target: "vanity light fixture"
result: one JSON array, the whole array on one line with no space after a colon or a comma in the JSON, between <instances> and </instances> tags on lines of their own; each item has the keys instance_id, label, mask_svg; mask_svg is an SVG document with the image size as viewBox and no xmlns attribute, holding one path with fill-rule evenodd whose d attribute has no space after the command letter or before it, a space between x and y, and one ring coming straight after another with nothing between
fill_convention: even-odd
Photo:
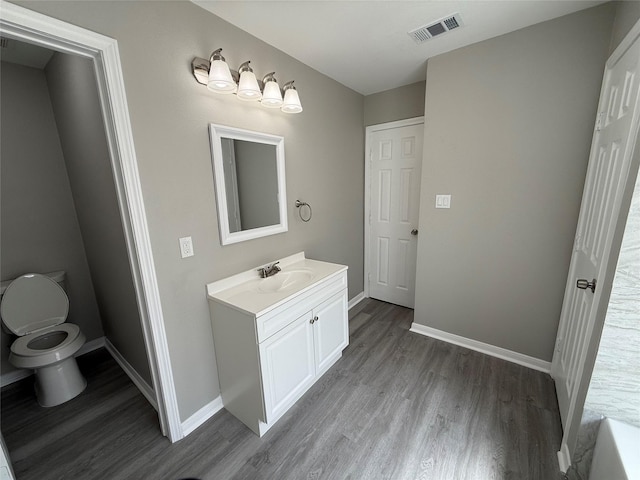
<instances>
[{"instance_id":1,"label":"vanity light fixture","mask_svg":"<svg viewBox=\"0 0 640 480\"><path fill-rule=\"evenodd\" d=\"M293 85L294 81L291 81L286 83L283 87L284 93L284 102L281 108L282 111L286 113L297 113L302 112L302 108L297 90L295 86Z\"/></svg>"},{"instance_id":2,"label":"vanity light fixture","mask_svg":"<svg viewBox=\"0 0 640 480\"><path fill-rule=\"evenodd\" d=\"M260 101L261 105L268 108L280 108L283 113L299 113L303 111L297 90L292 81L286 83L281 91L275 76L275 72L268 73L260 82L256 77L248 61L241 64L238 71L231 70L221 52L221 47L212 53L209 60L197 57L192 60L192 72L198 82L207 86L209 90L217 93L226 94L236 93L239 99L247 101Z\"/></svg>"},{"instance_id":3,"label":"vanity light fixture","mask_svg":"<svg viewBox=\"0 0 640 480\"><path fill-rule=\"evenodd\" d=\"M263 97L256 77L252 68L249 66L250 60L240 65L239 70L240 75L237 93L238 99L249 101L258 101Z\"/></svg>"},{"instance_id":4,"label":"vanity light fixture","mask_svg":"<svg viewBox=\"0 0 640 480\"><path fill-rule=\"evenodd\" d=\"M275 77L275 72L271 72L264 77L263 80L264 87L262 95L261 104L266 107L271 108L280 108L283 104L283 100L280 88Z\"/></svg>"},{"instance_id":5,"label":"vanity light fixture","mask_svg":"<svg viewBox=\"0 0 640 480\"><path fill-rule=\"evenodd\" d=\"M237 85L233 78L229 67L221 53L221 48L213 52L210 58L210 66L207 77L207 85L208 89L221 94L229 94L237 92Z\"/></svg>"}]
</instances>

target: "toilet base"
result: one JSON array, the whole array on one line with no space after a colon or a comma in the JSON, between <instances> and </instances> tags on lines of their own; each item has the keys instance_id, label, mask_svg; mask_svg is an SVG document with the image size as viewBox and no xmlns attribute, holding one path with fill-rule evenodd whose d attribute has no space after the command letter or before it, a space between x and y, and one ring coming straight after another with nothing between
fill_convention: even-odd
<instances>
[{"instance_id":1,"label":"toilet base","mask_svg":"<svg viewBox=\"0 0 640 480\"><path fill-rule=\"evenodd\" d=\"M87 384L78 367L75 357L71 356L66 359L57 363L35 369L35 387L37 399L39 404L44 407L51 407L59 405L68 401L80 394L85 388Z\"/></svg>"}]
</instances>

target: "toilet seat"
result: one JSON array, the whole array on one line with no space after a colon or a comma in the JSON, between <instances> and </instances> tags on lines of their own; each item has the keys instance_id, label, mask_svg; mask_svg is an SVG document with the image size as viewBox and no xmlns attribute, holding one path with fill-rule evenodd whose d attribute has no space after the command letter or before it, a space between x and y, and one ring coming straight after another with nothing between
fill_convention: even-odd
<instances>
[{"instance_id":1,"label":"toilet seat","mask_svg":"<svg viewBox=\"0 0 640 480\"><path fill-rule=\"evenodd\" d=\"M12 343L9 361L17 367L26 368L37 368L46 365L50 365L63 360L72 356L80 349L85 342L85 337L82 333L77 325L64 323L60 325L50 327L18 338ZM61 342L46 349L35 349L28 346L31 342L43 336L58 333L66 333L66 337Z\"/></svg>"},{"instance_id":2,"label":"toilet seat","mask_svg":"<svg viewBox=\"0 0 640 480\"><path fill-rule=\"evenodd\" d=\"M74 355L84 345L85 337L77 325L65 323L69 307L68 297L62 288L53 280L45 275L35 274L26 274L13 281L5 290L0 307L0 315L5 326L19 337L11 345L10 363L17 367L34 369L58 363ZM51 338L44 344L46 348L31 343L55 334L63 334L64 338L58 340Z\"/></svg>"},{"instance_id":3,"label":"toilet seat","mask_svg":"<svg viewBox=\"0 0 640 480\"><path fill-rule=\"evenodd\" d=\"M15 279L5 290L0 307L0 317L7 328L16 335L21 336L64 323L68 315L69 305L68 297L62 288L53 280L45 275L37 274L26 274Z\"/></svg>"},{"instance_id":4,"label":"toilet seat","mask_svg":"<svg viewBox=\"0 0 640 480\"><path fill-rule=\"evenodd\" d=\"M76 324L63 324L47 328L21 337L15 340L10 348L13 354L24 356L41 356L51 352L56 351L63 355L63 351L76 340L80 333L80 329ZM29 343L45 335L48 335L57 332L62 332L68 335L59 343L47 349L34 349L29 347Z\"/></svg>"}]
</instances>

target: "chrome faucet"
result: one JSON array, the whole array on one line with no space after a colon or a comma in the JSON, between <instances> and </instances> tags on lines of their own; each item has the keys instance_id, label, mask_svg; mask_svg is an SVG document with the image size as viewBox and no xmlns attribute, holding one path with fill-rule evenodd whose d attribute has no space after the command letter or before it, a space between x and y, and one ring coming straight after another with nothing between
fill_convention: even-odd
<instances>
[{"instance_id":1,"label":"chrome faucet","mask_svg":"<svg viewBox=\"0 0 640 480\"><path fill-rule=\"evenodd\" d=\"M259 268L258 271L261 278L267 278L274 275L282 270L281 269L277 264L280 262L274 262L276 263Z\"/></svg>"}]
</instances>

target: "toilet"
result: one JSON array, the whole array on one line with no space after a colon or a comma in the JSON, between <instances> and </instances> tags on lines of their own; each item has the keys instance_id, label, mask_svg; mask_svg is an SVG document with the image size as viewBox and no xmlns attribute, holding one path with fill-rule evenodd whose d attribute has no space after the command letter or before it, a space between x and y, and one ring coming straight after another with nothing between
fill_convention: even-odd
<instances>
[{"instance_id":1,"label":"toilet","mask_svg":"<svg viewBox=\"0 0 640 480\"><path fill-rule=\"evenodd\" d=\"M79 370L74 355L85 342L85 337L77 325L65 323L69 308L69 301L64 289L60 286L64 281L64 272L56 272L46 275L30 273L22 276L9 283L4 290L0 307L0 316L5 327L11 332L19 337L12 343L9 362L16 367L35 370L35 387L38 403L45 408L62 404L80 394L86 386L86 381Z\"/></svg>"}]
</instances>

